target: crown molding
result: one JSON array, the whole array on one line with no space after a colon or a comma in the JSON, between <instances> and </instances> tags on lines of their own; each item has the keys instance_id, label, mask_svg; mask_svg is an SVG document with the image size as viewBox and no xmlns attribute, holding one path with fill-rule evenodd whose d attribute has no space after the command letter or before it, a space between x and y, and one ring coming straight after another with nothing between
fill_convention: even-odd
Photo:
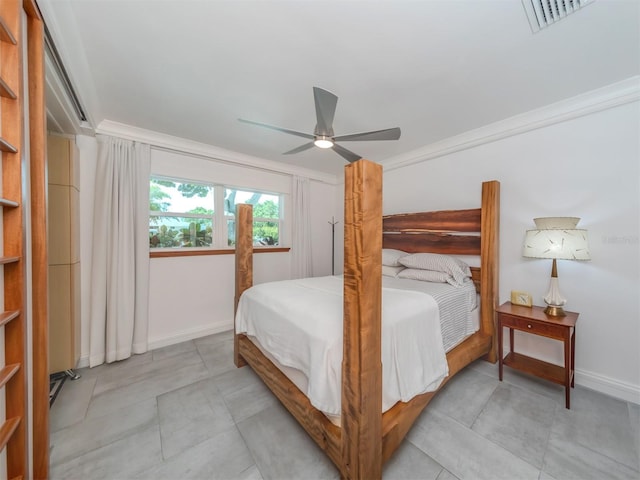
<instances>
[{"instance_id":1,"label":"crown molding","mask_svg":"<svg viewBox=\"0 0 640 480\"><path fill-rule=\"evenodd\" d=\"M419 149L380 161L385 171L389 171L430 160L464 150L563 122L622 105L640 100L640 76L634 76L622 81L525 113L433 143Z\"/></svg>"},{"instance_id":2,"label":"crown molding","mask_svg":"<svg viewBox=\"0 0 640 480\"><path fill-rule=\"evenodd\" d=\"M108 120L103 120L96 129L96 134L110 135L129 140L142 142L158 148L196 156L209 160L230 163L260 170L289 175L297 175L317 181L334 185L338 183L337 176L295 166L251 156L183 138L157 132Z\"/></svg>"}]
</instances>

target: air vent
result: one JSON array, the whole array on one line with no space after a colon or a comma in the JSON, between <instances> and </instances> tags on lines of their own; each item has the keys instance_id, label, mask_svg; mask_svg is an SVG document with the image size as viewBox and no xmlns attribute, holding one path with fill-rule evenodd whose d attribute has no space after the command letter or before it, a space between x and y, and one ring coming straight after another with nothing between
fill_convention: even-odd
<instances>
[{"instance_id":1,"label":"air vent","mask_svg":"<svg viewBox=\"0 0 640 480\"><path fill-rule=\"evenodd\" d=\"M562 19L575 12L584 6L595 0L521 0L527 14L532 30L534 33Z\"/></svg>"}]
</instances>

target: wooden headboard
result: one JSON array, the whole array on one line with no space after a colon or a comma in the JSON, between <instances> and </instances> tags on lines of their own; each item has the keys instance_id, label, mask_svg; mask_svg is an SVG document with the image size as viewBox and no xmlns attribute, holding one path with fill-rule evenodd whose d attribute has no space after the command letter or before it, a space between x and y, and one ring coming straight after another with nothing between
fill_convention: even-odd
<instances>
[{"instance_id":1,"label":"wooden headboard","mask_svg":"<svg viewBox=\"0 0 640 480\"><path fill-rule=\"evenodd\" d=\"M388 215L383 217L383 242L384 248L394 248L412 253L421 252L427 252L449 254L480 255L481 208L464 210L454 210Z\"/></svg>"},{"instance_id":2,"label":"wooden headboard","mask_svg":"<svg viewBox=\"0 0 640 480\"><path fill-rule=\"evenodd\" d=\"M453 210L388 215L383 217L383 248L391 248L413 253L425 252L452 255L481 255L481 228L482 208L477 209ZM472 267L472 277L478 291L480 291L480 268Z\"/></svg>"}]
</instances>

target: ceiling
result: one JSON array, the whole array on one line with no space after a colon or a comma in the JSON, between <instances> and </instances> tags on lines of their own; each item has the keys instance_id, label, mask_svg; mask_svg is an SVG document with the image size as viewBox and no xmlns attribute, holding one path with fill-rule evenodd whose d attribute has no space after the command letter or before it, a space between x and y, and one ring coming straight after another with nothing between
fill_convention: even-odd
<instances>
[{"instance_id":1,"label":"ceiling","mask_svg":"<svg viewBox=\"0 0 640 480\"><path fill-rule=\"evenodd\" d=\"M108 120L189 139L243 154L334 174L340 174L346 161L333 151L314 148L295 155L281 155L308 140L239 122L242 118L312 134L315 120L312 86L330 90L339 97L334 124L336 136L399 126L403 132L399 141L346 142L342 145L370 160L384 162L433 143L640 74L640 3L636 0L596 0L570 16L534 34L520 0L325 1L165 0L51 0L38 2L63 62L93 128Z\"/></svg>"}]
</instances>

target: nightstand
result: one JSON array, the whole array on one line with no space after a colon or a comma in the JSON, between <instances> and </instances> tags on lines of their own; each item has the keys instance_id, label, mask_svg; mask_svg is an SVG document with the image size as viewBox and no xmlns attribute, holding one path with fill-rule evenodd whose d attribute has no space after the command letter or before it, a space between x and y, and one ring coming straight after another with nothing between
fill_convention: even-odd
<instances>
[{"instance_id":1,"label":"nightstand","mask_svg":"<svg viewBox=\"0 0 640 480\"><path fill-rule=\"evenodd\" d=\"M556 317L545 315L543 307L534 306L530 307L514 305L510 302L506 302L497 308L499 368L499 380L502 381L503 371L503 365L528 373L565 386L566 408L570 409L570 390L574 385L575 349L575 327L579 314L574 312L567 312L565 317ZM564 345L564 366L556 365L514 352L514 330L521 331L562 341ZM503 328L509 328L509 353L503 357Z\"/></svg>"}]
</instances>

